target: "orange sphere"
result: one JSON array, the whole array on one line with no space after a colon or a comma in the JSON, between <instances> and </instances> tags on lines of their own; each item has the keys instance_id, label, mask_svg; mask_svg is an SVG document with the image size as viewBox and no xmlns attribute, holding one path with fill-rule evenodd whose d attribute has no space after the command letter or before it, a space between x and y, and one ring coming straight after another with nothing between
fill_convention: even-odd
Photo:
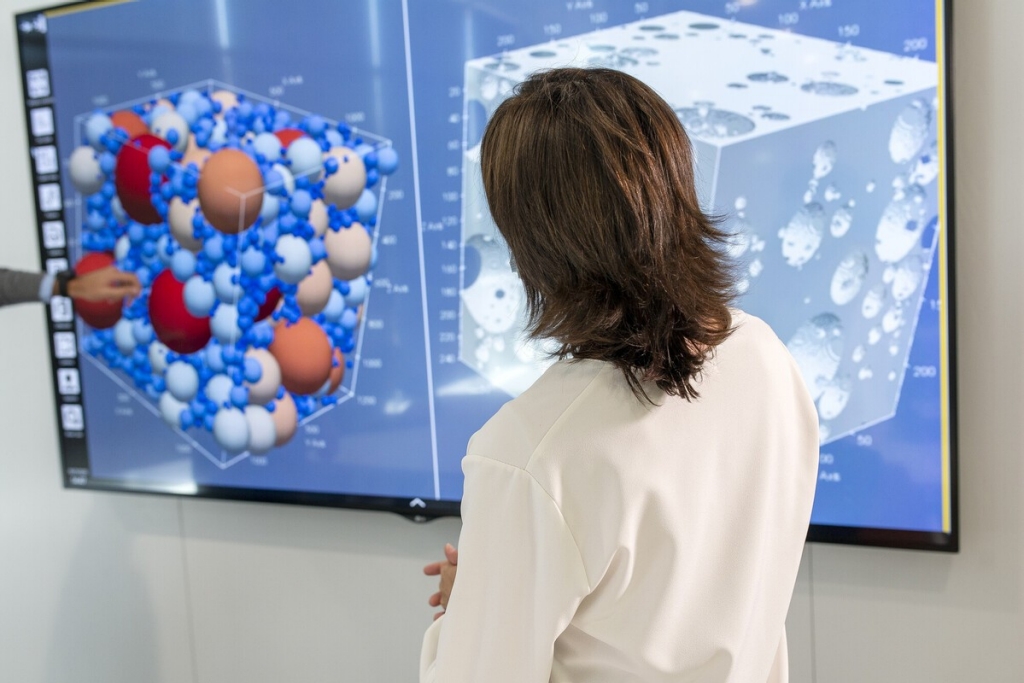
<instances>
[{"instance_id":1,"label":"orange sphere","mask_svg":"<svg viewBox=\"0 0 1024 683\"><path fill-rule=\"evenodd\" d=\"M238 149L222 149L208 158L202 169L197 186L199 203L204 216L216 230L229 234L238 233L252 226L259 216L263 198L263 178L258 166L248 155Z\"/></svg>"},{"instance_id":2,"label":"orange sphere","mask_svg":"<svg viewBox=\"0 0 1024 683\"><path fill-rule=\"evenodd\" d=\"M271 414L272 420L274 424L276 437L275 442L275 446L281 446L288 442L294 435L297 429L298 423L297 409L293 399L289 393L285 392L282 398L274 402L274 410Z\"/></svg>"},{"instance_id":3,"label":"orange sphere","mask_svg":"<svg viewBox=\"0 0 1024 683\"><path fill-rule=\"evenodd\" d=\"M332 368L332 347L326 334L320 326L309 318L300 318L295 324L279 324L274 331L274 340L268 349L277 361L281 369L282 383L289 392L302 395L310 395L316 393L329 379Z\"/></svg>"},{"instance_id":4,"label":"orange sphere","mask_svg":"<svg viewBox=\"0 0 1024 683\"><path fill-rule=\"evenodd\" d=\"M330 383L327 394L332 394L337 390L344 378L345 370L345 358L340 349L335 348L333 355L334 359L337 365L332 367L329 379Z\"/></svg>"},{"instance_id":5,"label":"orange sphere","mask_svg":"<svg viewBox=\"0 0 1024 683\"><path fill-rule=\"evenodd\" d=\"M149 133L149 128L140 116L129 110L122 110L113 113L110 117L112 123L115 128L120 128L126 131L129 140L144 134Z\"/></svg>"}]
</instances>

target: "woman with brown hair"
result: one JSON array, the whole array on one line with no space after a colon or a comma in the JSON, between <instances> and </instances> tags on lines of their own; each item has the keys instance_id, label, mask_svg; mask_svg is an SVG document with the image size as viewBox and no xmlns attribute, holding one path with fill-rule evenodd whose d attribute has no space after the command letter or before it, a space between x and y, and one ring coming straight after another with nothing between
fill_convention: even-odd
<instances>
[{"instance_id":1,"label":"woman with brown hair","mask_svg":"<svg viewBox=\"0 0 1024 683\"><path fill-rule=\"evenodd\" d=\"M817 469L817 417L794 360L766 323L731 307L734 289L722 231L699 209L690 144L673 110L648 85L613 69L566 69L535 74L495 111L482 141L481 160L484 186L495 223L505 239L525 288L531 336L556 342L557 362L527 391L504 406L471 440L463 464L465 483L459 551L425 569L442 580L430 603L446 608L424 637L420 680L444 683L778 682L788 680L784 625L810 516Z\"/></svg>"}]
</instances>

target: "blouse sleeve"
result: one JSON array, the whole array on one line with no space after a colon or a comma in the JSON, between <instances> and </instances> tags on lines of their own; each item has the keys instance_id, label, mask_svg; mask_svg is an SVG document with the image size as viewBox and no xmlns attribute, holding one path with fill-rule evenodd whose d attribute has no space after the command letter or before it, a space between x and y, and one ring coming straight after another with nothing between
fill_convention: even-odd
<instances>
[{"instance_id":1,"label":"blouse sleeve","mask_svg":"<svg viewBox=\"0 0 1024 683\"><path fill-rule=\"evenodd\" d=\"M462 463L466 478L462 506L463 526L459 541L459 566L446 613L428 629L422 645L420 683L549 683L555 639L565 630L590 587L578 547L555 502L527 471L486 458L467 456Z\"/></svg>"}]
</instances>

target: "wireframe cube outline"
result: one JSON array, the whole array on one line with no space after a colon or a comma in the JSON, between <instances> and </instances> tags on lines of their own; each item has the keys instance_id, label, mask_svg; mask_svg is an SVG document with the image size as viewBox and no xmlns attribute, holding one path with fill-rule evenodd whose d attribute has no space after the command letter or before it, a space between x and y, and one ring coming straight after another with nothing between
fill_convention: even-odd
<instances>
[{"instance_id":1,"label":"wireframe cube outline","mask_svg":"<svg viewBox=\"0 0 1024 683\"><path fill-rule=\"evenodd\" d=\"M74 117L74 143L76 149L84 145L84 129L86 120L97 111L108 114L142 105L189 90L195 90L207 95L222 90L243 96L249 101L271 105L277 110L284 110L299 120L313 113L214 79L201 81L155 92L138 98L92 110ZM368 286L364 303L360 306L359 324L356 334L356 347L352 356L353 366L338 390L339 394L337 402L322 407L299 421L298 428L306 425L356 396L361 354L368 308L373 288ZM81 358L89 362L154 416L162 417L158 406L117 372L82 349ZM232 456L222 451L217 456L186 431L178 427L168 428L219 469L225 470L252 456L247 450ZM76 262L83 256L83 250L79 235L85 223L84 208L85 202L79 199L74 202L75 224L80 230L69 231L67 237L68 250ZM377 149L393 146L389 138L346 124L353 134L373 143ZM379 180L376 225L380 227L386 193L387 176L382 174ZM247 200L274 187L265 185L248 193L240 193L229 188L239 199L242 215ZM76 328L79 333L79 343L83 343L89 333L83 321L77 319ZM372 248L376 251L380 232L379 228L372 233ZM320 116L327 125L337 127L340 121ZM80 197L77 191L72 188L73 195Z\"/></svg>"},{"instance_id":2,"label":"wireframe cube outline","mask_svg":"<svg viewBox=\"0 0 1024 683\"><path fill-rule=\"evenodd\" d=\"M522 289L510 266L506 248L488 213L479 171L479 143L488 118L518 82L537 70L562 66L604 66L630 73L656 89L674 109L693 142L699 195L706 210L729 217L725 225L734 236L729 251L743 266L739 305L767 321L791 348L819 410L823 444L894 416L938 238L937 66L931 62L683 11L469 61L465 65L465 129L463 171L463 271L460 360L512 396L524 390L547 367L542 352L520 338L524 317Z\"/></svg>"}]
</instances>

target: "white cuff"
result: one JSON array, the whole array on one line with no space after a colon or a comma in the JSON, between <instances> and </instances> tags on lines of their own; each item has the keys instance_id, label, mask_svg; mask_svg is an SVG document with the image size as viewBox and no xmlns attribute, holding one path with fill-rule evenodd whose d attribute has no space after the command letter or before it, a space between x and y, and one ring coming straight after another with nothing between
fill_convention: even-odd
<instances>
[{"instance_id":1,"label":"white cuff","mask_svg":"<svg viewBox=\"0 0 1024 683\"><path fill-rule=\"evenodd\" d=\"M44 275L40 284L38 295L39 299L44 303L48 303L51 299L53 295L53 286L55 279L55 275L49 273Z\"/></svg>"}]
</instances>

